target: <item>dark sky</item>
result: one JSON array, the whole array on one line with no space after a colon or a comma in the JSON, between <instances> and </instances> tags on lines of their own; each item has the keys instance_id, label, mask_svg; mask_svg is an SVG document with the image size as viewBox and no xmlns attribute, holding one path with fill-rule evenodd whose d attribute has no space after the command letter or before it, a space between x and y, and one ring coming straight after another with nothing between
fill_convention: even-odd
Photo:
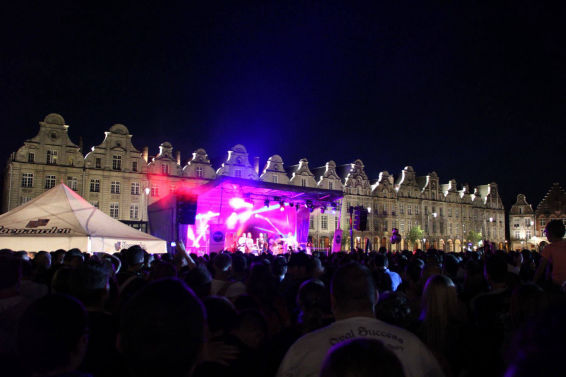
<instances>
[{"instance_id":1,"label":"dark sky","mask_svg":"<svg viewBox=\"0 0 566 377\"><path fill-rule=\"evenodd\" d=\"M5 136L0 140L3 159L38 131L38 122L49 112L61 113L70 126L70 136L76 144L82 135L86 148L101 143L105 131L114 123L124 123L134 136L133 141L138 150L147 144L155 154L161 141L170 141L186 160L197 147L204 147L218 168L227 149L237 143L245 144L251 156L260 156L262 167L268 155L280 154L287 165L307 156L312 168L332 159L339 165L361 158L371 179L384 169L397 176L404 166L412 165L419 176L435 170L444 184L451 178L474 185L497 181L507 208L521 191L535 207L554 180L566 186L566 22L565 1L387 1L382 5L352 6L350 2L274 1L148 2L100 2L88 7L72 1L15 2L3 9L0 99Z\"/></svg>"}]
</instances>

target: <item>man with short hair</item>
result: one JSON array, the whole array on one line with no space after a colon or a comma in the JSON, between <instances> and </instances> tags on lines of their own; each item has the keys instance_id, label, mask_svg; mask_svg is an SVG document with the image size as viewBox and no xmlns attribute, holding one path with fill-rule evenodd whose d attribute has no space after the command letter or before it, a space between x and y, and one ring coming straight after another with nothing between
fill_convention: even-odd
<instances>
[{"instance_id":1,"label":"man with short hair","mask_svg":"<svg viewBox=\"0 0 566 377\"><path fill-rule=\"evenodd\" d=\"M376 319L374 315L374 307L379 297L371 274L367 268L357 263L352 263L341 267L336 271L331 284L331 294L332 308L336 322L326 327L307 334L294 343L287 353L279 369L277 376L282 377L309 376L318 376L327 352L331 347L344 341L356 338L372 338L380 340L398 356L407 377L420 376L430 377L435 376L443 376L443 372L433 355L417 337L409 332Z\"/></svg>"},{"instance_id":2,"label":"man with short hair","mask_svg":"<svg viewBox=\"0 0 566 377\"><path fill-rule=\"evenodd\" d=\"M552 220L546 225L545 232L546 236L550 244L545 247L542 251L542 257L540 260L539 266L535 274L534 282L537 282L544 273L549 263L552 267L552 272L551 277L552 283L559 287L563 286L566 281L566 240L563 238L566 232L564 224L561 220Z\"/></svg>"}]
</instances>

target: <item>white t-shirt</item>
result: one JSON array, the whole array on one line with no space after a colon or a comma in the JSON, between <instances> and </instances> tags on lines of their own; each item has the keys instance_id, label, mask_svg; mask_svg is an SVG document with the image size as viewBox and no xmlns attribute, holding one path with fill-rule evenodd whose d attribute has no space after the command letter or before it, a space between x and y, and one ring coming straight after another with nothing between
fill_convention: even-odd
<instances>
[{"instance_id":1,"label":"white t-shirt","mask_svg":"<svg viewBox=\"0 0 566 377\"><path fill-rule=\"evenodd\" d=\"M332 346L346 340L357 338L370 337L380 340L397 355L404 369L406 377L440 377L444 375L436 359L423 343L413 334L408 331L388 324L382 321L368 317L355 317L335 322L326 327L307 334L296 341L287 352L278 370L277 377L318 377L327 352Z\"/></svg>"},{"instance_id":2,"label":"white t-shirt","mask_svg":"<svg viewBox=\"0 0 566 377\"><path fill-rule=\"evenodd\" d=\"M230 283L228 287L224 296L229 299L235 299L240 295L246 293L246 287L244 283L238 281L236 282ZM211 295L218 295L219 291L223 288L226 283L227 282L215 279L212 279L211 284Z\"/></svg>"}]
</instances>

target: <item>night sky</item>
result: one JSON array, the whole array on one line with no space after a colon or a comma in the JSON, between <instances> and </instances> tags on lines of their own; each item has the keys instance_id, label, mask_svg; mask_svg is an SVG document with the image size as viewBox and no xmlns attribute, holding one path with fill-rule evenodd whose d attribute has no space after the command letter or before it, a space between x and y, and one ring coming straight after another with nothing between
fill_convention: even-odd
<instances>
[{"instance_id":1,"label":"night sky","mask_svg":"<svg viewBox=\"0 0 566 377\"><path fill-rule=\"evenodd\" d=\"M99 144L110 125L121 122L128 127L138 150L147 144L155 155L161 142L170 141L185 161L196 148L205 147L217 169L228 148L240 142L252 156L260 156L262 169L268 156L279 153L288 166L307 156L312 168L332 159L339 165L362 159L371 180L385 169L396 176L405 165L412 165L420 176L436 170L444 184L451 178L473 185L498 182L507 210L518 193L524 193L534 208L555 180L566 186L566 6L564 1L511 1L387 1L382 5L352 6L351 2L274 1L178 2L99 2L87 7L71 1L13 2L2 12L1 99L4 136L0 140L2 161L38 131L38 123L50 112L59 112L70 126L69 135L76 144L82 135L86 149Z\"/></svg>"}]
</instances>

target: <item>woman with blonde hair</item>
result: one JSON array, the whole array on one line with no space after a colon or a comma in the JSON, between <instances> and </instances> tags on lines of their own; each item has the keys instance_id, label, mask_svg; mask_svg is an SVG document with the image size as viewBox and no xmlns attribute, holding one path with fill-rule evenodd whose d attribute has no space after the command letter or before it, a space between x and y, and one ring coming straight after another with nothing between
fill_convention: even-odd
<instances>
[{"instance_id":1,"label":"woman with blonde hair","mask_svg":"<svg viewBox=\"0 0 566 377\"><path fill-rule=\"evenodd\" d=\"M450 278L444 275L433 275L428 278L424 287L422 298L419 332L420 337L435 355L442 366L447 376L457 376L461 371L464 365L462 358L465 341L465 324L460 303L457 294L456 286Z\"/></svg>"}]
</instances>

